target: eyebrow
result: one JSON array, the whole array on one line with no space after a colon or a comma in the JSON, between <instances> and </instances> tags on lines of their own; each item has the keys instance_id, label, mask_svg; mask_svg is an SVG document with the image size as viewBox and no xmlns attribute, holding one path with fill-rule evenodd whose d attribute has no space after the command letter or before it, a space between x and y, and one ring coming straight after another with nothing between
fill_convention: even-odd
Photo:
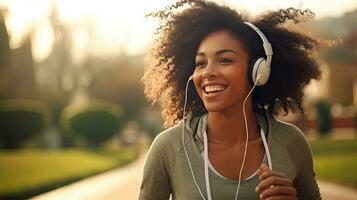
<instances>
[{"instance_id":1,"label":"eyebrow","mask_svg":"<svg viewBox=\"0 0 357 200\"><path fill-rule=\"evenodd\" d=\"M214 54L218 55L229 52L233 53L237 55L238 54L234 51L230 49L223 49L219 50ZM203 56L206 55L202 52L199 52L195 55L198 56Z\"/></svg>"}]
</instances>

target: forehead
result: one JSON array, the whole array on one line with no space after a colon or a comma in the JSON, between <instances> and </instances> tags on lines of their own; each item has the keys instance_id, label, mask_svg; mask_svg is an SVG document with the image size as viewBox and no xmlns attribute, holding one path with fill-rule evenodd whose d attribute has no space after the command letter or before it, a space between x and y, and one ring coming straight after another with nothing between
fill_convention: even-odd
<instances>
[{"instance_id":1,"label":"forehead","mask_svg":"<svg viewBox=\"0 0 357 200\"><path fill-rule=\"evenodd\" d=\"M218 50L223 49L230 49L238 52L245 51L243 44L240 39L236 37L230 32L225 30L223 30L219 31L213 32L207 35L202 41L199 46L197 53L212 53Z\"/></svg>"}]
</instances>

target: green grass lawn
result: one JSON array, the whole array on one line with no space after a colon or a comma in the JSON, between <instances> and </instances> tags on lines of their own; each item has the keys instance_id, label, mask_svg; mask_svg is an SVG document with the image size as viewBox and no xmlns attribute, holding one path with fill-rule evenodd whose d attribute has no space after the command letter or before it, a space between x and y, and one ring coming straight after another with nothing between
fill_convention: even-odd
<instances>
[{"instance_id":1,"label":"green grass lawn","mask_svg":"<svg viewBox=\"0 0 357 200\"><path fill-rule=\"evenodd\" d=\"M101 150L93 151L86 149L69 149L53 151L42 149L3 150L0 150L0 199L19 198L26 198L33 195L47 191L94 174L114 168L129 162L135 159L137 154L133 147L117 151L107 151Z\"/></svg>"},{"instance_id":2,"label":"green grass lawn","mask_svg":"<svg viewBox=\"0 0 357 200\"><path fill-rule=\"evenodd\" d=\"M318 139L311 142L311 145L314 157L314 166L318 179L324 180L328 181L342 184L350 186L357 188L357 140L322 140Z\"/></svg>"}]
</instances>

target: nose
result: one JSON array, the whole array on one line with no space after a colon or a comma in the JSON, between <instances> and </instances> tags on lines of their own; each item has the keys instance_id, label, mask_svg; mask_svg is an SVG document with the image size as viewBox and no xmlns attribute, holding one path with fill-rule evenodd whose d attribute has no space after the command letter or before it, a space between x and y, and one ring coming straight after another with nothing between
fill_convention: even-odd
<instances>
[{"instance_id":1,"label":"nose","mask_svg":"<svg viewBox=\"0 0 357 200\"><path fill-rule=\"evenodd\" d=\"M213 64L215 63L208 63L206 67L204 69L202 73L202 78L206 78L207 79L217 76L217 70L215 65Z\"/></svg>"}]
</instances>

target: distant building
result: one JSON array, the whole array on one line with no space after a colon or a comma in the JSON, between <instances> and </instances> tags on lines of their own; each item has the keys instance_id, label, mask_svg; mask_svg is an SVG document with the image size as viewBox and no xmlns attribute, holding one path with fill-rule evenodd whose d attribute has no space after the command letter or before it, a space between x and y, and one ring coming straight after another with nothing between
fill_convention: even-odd
<instances>
[{"instance_id":1,"label":"distant building","mask_svg":"<svg viewBox=\"0 0 357 200\"><path fill-rule=\"evenodd\" d=\"M353 104L355 100L354 99L354 87L356 87L357 79L357 63L329 63L329 71L330 71L328 79L328 99L331 103L336 104L340 104L344 106L348 106Z\"/></svg>"}]
</instances>

